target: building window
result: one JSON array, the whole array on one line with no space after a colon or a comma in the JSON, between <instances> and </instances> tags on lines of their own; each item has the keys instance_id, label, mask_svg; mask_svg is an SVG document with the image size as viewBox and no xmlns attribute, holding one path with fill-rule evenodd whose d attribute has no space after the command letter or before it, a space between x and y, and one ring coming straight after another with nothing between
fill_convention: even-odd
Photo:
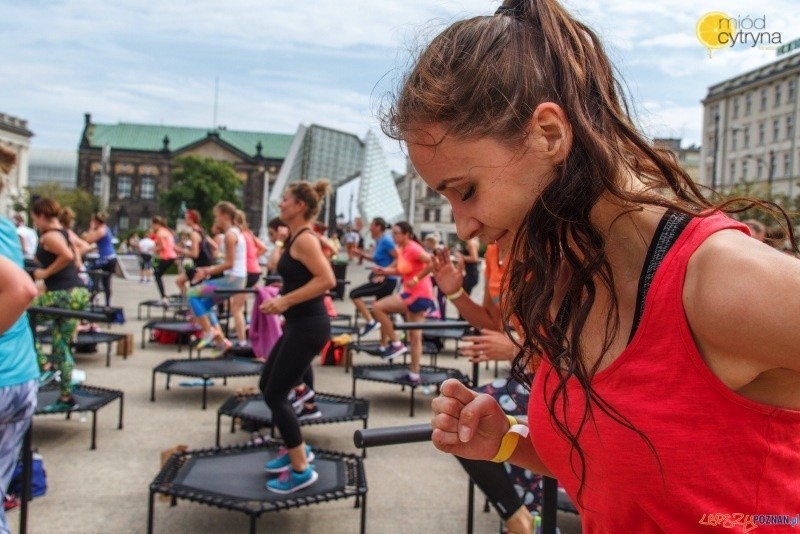
<instances>
[{"instance_id":1,"label":"building window","mask_svg":"<svg viewBox=\"0 0 800 534\"><path fill-rule=\"evenodd\" d=\"M748 126L744 128L744 132L743 147L745 148L749 148L750 140L749 126Z\"/></svg>"},{"instance_id":2,"label":"building window","mask_svg":"<svg viewBox=\"0 0 800 534\"><path fill-rule=\"evenodd\" d=\"M735 162L731 162L730 167L730 172L729 183L731 183L731 184L735 182L735 169L736 165Z\"/></svg>"},{"instance_id":3,"label":"building window","mask_svg":"<svg viewBox=\"0 0 800 534\"><path fill-rule=\"evenodd\" d=\"M149 217L140 217L139 219L138 228L140 229L147 230L150 226L151 222L151 218Z\"/></svg>"},{"instance_id":4,"label":"building window","mask_svg":"<svg viewBox=\"0 0 800 534\"><path fill-rule=\"evenodd\" d=\"M786 118L786 125L787 139L791 139L793 136L793 117L790 116Z\"/></svg>"},{"instance_id":5,"label":"building window","mask_svg":"<svg viewBox=\"0 0 800 534\"><path fill-rule=\"evenodd\" d=\"M149 176L141 177L140 198L146 200L155 199L155 178Z\"/></svg>"},{"instance_id":6,"label":"building window","mask_svg":"<svg viewBox=\"0 0 800 534\"><path fill-rule=\"evenodd\" d=\"M777 107L781 105L781 100L782 94L781 85L779 82L775 87L775 107Z\"/></svg>"},{"instance_id":7,"label":"building window","mask_svg":"<svg viewBox=\"0 0 800 534\"><path fill-rule=\"evenodd\" d=\"M120 215L119 218L119 230L122 231L127 231L129 228L129 217L126 215Z\"/></svg>"},{"instance_id":8,"label":"building window","mask_svg":"<svg viewBox=\"0 0 800 534\"><path fill-rule=\"evenodd\" d=\"M731 130L731 146L732 150L736 150L737 148L737 136L738 130L739 129L735 128Z\"/></svg>"},{"instance_id":9,"label":"building window","mask_svg":"<svg viewBox=\"0 0 800 534\"><path fill-rule=\"evenodd\" d=\"M430 210L426 208L425 210L424 208L424 222L430 222L431 211Z\"/></svg>"},{"instance_id":10,"label":"building window","mask_svg":"<svg viewBox=\"0 0 800 534\"><path fill-rule=\"evenodd\" d=\"M767 107L767 94L768 92L766 88L761 89L760 102L760 109L761 111L765 111Z\"/></svg>"},{"instance_id":11,"label":"building window","mask_svg":"<svg viewBox=\"0 0 800 534\"><path fill-rule=\"evenodd\" d=\"M739 98L735 97L733 101L733 117L734 119L738 118L739 114Z\"/></svg>"},{"instance_id":12,"label":"building window","mask_svg":"<svg viewBox=\"0 0 800 534\"><path fill-rule=\"evenodd\" d=\"M792 175L791 162L791 156L789 153L785 153L787 154L784 154L784 163L783 168L784 166L783 176L788 177Z\"/></svg>"},{"instance_id":13,"label":"building window","mask_svg":"<svg viewBox=\"0 0 800 534\"><path fill-rule=\"evenodd\" d=\"M436 208L434 212L434 222L441 222L441 209Z\"/></svg>"},{"instance_id":14,"label":"building window","mask_svg":"<svg viewBox=\"0 0 800 534\"><path fill-rule=\"evenodd\" d=\"M93 174L93 196L99 199L102 195L102 178L100 174Z\"/></svg>"},{"instance_id":15,"label":"building window","mask_svg":"<svg viewBox=\"0 0 800 534\"><path fill-rule=\"evenodd\" d=\"M752 93L748 93L745 98L745 116L749 116L751 114L752 108Z\"/></svg>"},{"instance_id":16,"label":"building window","mask_svg":"<svg viewBox=\"0 0 800 534\"><path fill-rule=\"evenodd\" d=\"M794 100L795 96L795 80L789 80L788 82L787 97L787 102L791 104Z\"/></svg>"},{"instance_id":17,"label":"building window","mask_svg":"<svg viewBox=\"0 0 800 534\"><path fill-rule=\"evenodd\" d=\"M758 130L758 144L760 145L764 145L765 141L765 125L762 121L762 123L759 123Z\"/></svg>"},{"instance_id":18,"label":"building window","mask_svg":"<svg viewBox=\"0 0 800 534\"><path fill-rule=\"evenodd\" d=\"M773 120L773 142L777 142L779 139L780 127L780 123L778 119Z\"/></svg>"},{"instance_id":19,"label":"building window","mask_svg":"<svg viewBox=\"0 0 800 534\"><path fill-rule=\"evenodd\" d=\"M757 164L757 179L760 180L763 178L764 161L762 159L758 159Z\"/></svg>"},{"instance_id":20,"label":"building window","mask_svg":"<svg viewBox=\"0 0 800 534\"><path fill-rule=\"evenodd\" d=\"M122 176L118 176L117 181L117 199L127 199L131 197L132 185L132 177L128 175L124 175Z\"/></svg>"},{"instance_id":21,"label":"building window","mask_svg":"<svg viewBox=\"0 0 800 534\"><path fill-rule=\"evenodd\" d=\"M748 176L748 161L743 159L742 164L742 179L743 181L747 180Z\"/></svg>"}]
</instances>

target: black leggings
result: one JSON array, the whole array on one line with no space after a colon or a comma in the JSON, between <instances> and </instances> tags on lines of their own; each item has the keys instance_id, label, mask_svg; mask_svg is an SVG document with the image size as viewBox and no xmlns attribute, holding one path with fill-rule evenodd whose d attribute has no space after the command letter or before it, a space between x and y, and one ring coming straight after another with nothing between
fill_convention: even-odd
<instances>
[{"instance_id":1,"label":"black leggings","mask_svg":"<svg viewBox=\"0 0 800 534\"><path fill-rule=\"evenodd\" d=\"M175 259L160 259L154 271L154 277L161 297L164 298L166 297L162 278L168 269L175 263Z\"/></svg>"},{"instance_id":2,"label":"black leggings","mask_svg":"<svg viewBox=\"0 0 800 534\"><path fill-rule=\"evenodd\" d=\"M304 378L308 381L310 367L314 357L318 355L330 337L330 320L327 314L287 320L281 337L273 348L264 366L259 382L259 387L267 404L271 411L273 420L283 439L286 447L291 449L300 445L303 441L296 414L287 396L291 389L302 382Z\"/></svg>"},{"instance_id":3,"label":"black leggings","mask_svg":"<svg viewBox=\"0 0 800 534\"><path fill-rule=\"evenodd\" d=\"M508 520L523 504L515 489L504 463L497 463L488 461L472 460L456 457L470 477L490 501L504 521Z\"/></svg>"},{"instance_id":4,"label":"black leggings","mask_svg":"<svg viewBox=\"0 0 800 534\"><path fill-rule=\"evenodd\" d=\"M105 306L109 308L111 297L111 279L116 270L117 260L116 258L109 258L98 262L97 268L103 272L101 277L102 289L105 295ZM97 288L98 292L101 288Z\"/></svg>"}]
</instances>

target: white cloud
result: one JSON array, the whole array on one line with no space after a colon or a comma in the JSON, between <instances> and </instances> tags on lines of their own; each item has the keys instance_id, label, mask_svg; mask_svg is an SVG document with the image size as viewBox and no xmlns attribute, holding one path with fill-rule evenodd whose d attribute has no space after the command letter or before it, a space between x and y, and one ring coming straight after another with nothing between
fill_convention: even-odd
<instances>
[{"instance_id":1,"label":"white cloud","mask_svg":"<svg viewBox=\"0 0 800 534\"><path fill-rule=\"evenodd\" d=\"M295 132L298 123L316 123L364 135L367 129L380 130L374 111L405 70L409 50L455 19L493 13L499 0L387 0L380 2L361 0L322 0L304 4L282 0L178 0L171 2L56 0L4 3L0 26L0 49L4 50L0 92L3 96L3 112L29 119L36 146L76 147L86 111L100 122L128 121L211 127L213 120L214 78L220 77L218 121L232 129ZM733 17L766 14L769 31L781 31L787 41L800 25L800 12L790 0L775 0L756 11L750 0L679 0L668 3L625 0L603 3L586 0L569 0L568 7L599 33L628 83L648 135L682 135L699 142L701 101L709 86L774 59L773 53L749 49L720 50L710 61L694 35L694 25L703 13L721 9ZM392 168L403 169L403 155L396 142L384 140Z\"/></svg>"}]
</instances>

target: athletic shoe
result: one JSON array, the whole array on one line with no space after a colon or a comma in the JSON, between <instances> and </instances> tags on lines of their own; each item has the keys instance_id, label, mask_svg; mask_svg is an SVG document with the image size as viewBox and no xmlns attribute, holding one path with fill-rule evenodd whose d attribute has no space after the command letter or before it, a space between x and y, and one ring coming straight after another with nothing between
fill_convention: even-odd
<instances>
[{"instance_id":1,"label":"athletic shoe","mask_svg":"<svg viewBox=\"0 0 800 534\"><path fill-rule=\"evenodd\" d=\"M315 391L306 385L301 391L299 388L293 388L288 395L288 400L291 402L296 414L298 414L302 411L304 403L311 402L315 395Z\"/></svg>"},{"instance_id":2,"label":"athletic shoe","mask_svg":"<svg viewBox=\"0 0 800 534\"><path fill-rule=\"evenodd\" d=\"M59 379L60 377L60 371L55 370L51 369L47 369L40 374L39 381L39 388L43 387L50 383Z\"/></svg>"},{"instance_id":3,"label":"athletic shoe","mask_svg":"<svg viewBox=\"0 0 800 534\"><path fill-rule=\"evenodd\" d=\"M42 411L45 413L54 413L70 411L80 407L74 397L70 397L67 401L60 398L54 402L50 404L45 406Z\"/></svg>"},{"instance_id":4,"label":"athletic shoe","mask_svg":"<svg viewBox=\"0 0 800 534\"><path fill-rule=\"evenodd\" d=\"M283 447L278 450L278 456L267 462L264 467L265 471L272 473L281 473L290 469L291 465L287 449ZM307 462L311 463L315 460L315 456L310 446L306 444L306 450Z\"/></svg>"},{"instance_id":5,"label":"athletic shoe","mask_svg":"<svg viewBox=\"0 0 800 534\"><path fill-rule=\"evenodd\" d=\"M212 353L212 357L217 358L222 356L226 353L233 347L233 343L229 340L227 338L223 338L222 342L214 347Z\"/></svg>"},{"instance_id":6,"label":"athletic shoe","mask_svg":"<svg viewBox=\"0 0 800 534\"><path fill-rule=\"evenodd\" d=\"M408 348L404 344L400 342L396 342L391 344L385 349L381 355L381 358L388 361L408 352Z\"/></svg>"},{"instance_id":7,"label":"athletic shoe","mask_svg":"<svg viewBox=\"0 0 800 534\"><path fill-rule=\"evenodd\" d=\"M310 464L303 472L298 473L291 469L284 471L278 478L267 481L266 489L275 493L284 494L289 494L312 485L317 480L319 476Z\"/></svg>"},{"instance_id":8,"label":"athletic shoe","mask_svg":"<svg viewBox=\"0 0 800 534\"><path fill-rule=\"evenodd\" d=\"M372 321L367 323L363 329L360 334L360 336L366 336L377 328L379 327L379 323L375 320Z\"/></svg>"},{"instance_id":9,"label":"athletic shoe","mask_svg":"<svg viewBox=\"0 0 800 534\"><path fill-rule=\"evenodd\" d=\"M321 411L315 405L309 408L303 405L302 409L297 414L298 421L303 421L315 419L322 417Z\"/></svg>"},{"instance_id":10,"label":"athletic shoe","mask_svg":"<svg viewBox=\"0 0 800 534\"><path fill-rule=\"evenodd\" d=\"M413 386L417 386L421 384L421 378L419 374L413 373L409 371L404 375L403 379L408 382Z\"/></svg>"},{"instance_id":11,"label":"athletic shoe","mask_svg":"<svg viewBox=\"0 0 800 534\"><path fill-rule=\"evenodd\" d=\"M196 344L196 349L200 350L214 343L215 335L212 333L209 335L201 338Z\"/></svg>"}]
</instances>

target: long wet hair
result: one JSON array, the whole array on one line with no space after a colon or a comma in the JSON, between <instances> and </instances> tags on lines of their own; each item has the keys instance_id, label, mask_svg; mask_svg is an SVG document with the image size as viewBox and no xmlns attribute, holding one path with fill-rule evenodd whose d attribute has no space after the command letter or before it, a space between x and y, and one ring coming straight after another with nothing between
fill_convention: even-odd
<instances>
[{"instance_id":1,"label":"long wet hair","mask_svg":"<svg viewBox=\"0 0 800 534\"><path fill-rule=\"evenodd\" d=\"M553 0L506 0L494 16L480 16L451 24L422 51L382 119L385 134L402 141L417 129L433 124L444 127L447 135L463 140L492 138L515 150L522 151L534 110L543 102L554 102L564 110L572 131L572 146L564 161L554 169L553 179L530 209L514 240L510 264L506 274L509 290L503 302L504 325L513 316L518 318L524 333L514 365L515 378L531 386L527 372L538 355L545 354L553 365L546 380L557 379L553 396L543 399L555 427L578 457L572 468L580 480L579 503L586 479L585 457L579 439L596 408L640 436L658 460L658 454L650 440L592 388L592 380L620 329L615 280L606 252L603 234L590 220L591 210L602 196L611 198L635 212L646 205L665 207L694 216L707 216L715 209L733 213L756 204L775 210L760 201L741 199L713 205L668 151L656 149L634 126L621 85L597 35ZM587 349L579 341L598 293L598 283L611 295L600 359L587 366ZM571 378L578 381L585 397L584 410L578 425L567 424L568 403L566 385ZM565 267L570 274L558 320L551 314L560 274ZM645 189L632 192L627 186L627 176L639 176Z\"/></svg>"}]
</instances>

